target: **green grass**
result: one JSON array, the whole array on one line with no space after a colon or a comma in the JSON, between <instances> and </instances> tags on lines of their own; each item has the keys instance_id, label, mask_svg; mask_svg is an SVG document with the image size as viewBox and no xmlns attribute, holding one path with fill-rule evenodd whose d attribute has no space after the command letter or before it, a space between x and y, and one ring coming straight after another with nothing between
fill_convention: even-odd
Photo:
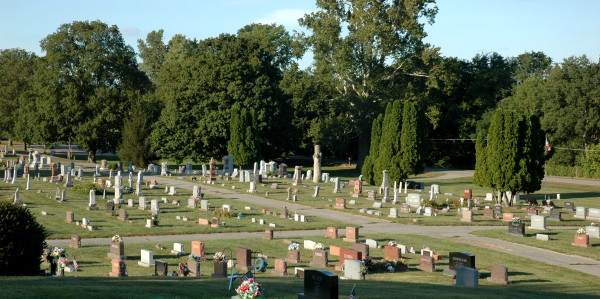
<instances>
[{"instance_id":1,"label":"green grass","mask_svg":"<svg viewBox=\"0 0 600 299\"><path fill-rule=\"evenodd\" d=\"M526 237L521 237L508 234L506 230L497 230L483 230L471 232L477 236L487 237L530 246L545 249L556 252L572 255L576 255L593 259L600 261L600 239L590 238L590 243L591 247L587 248L574 246L570 244L574 242L574 236L577 229L569 230L551 230L547 231L533 230L526 230ZM549 234L551 241L541 241L536 239L536 233Z\"/></svg>"},{"instance_id":2,"label":"green grass","mask_svg":"<svg viewBox=\"0 0 600 299\"><path fill-rule=\"evenodd\" d=\"M442 193L453 193L452 197L441 194L435 195L435 200L439 203L446 203L446 200L457 200L464 189L472 188L475 195L479 200L480 211L473 211L474 223L462 222L454 207L450 212L443 214L439 212L437 217L430 217L414 214L399 213L399 218L394 219L387 217L390 208L395 207L399 209L401 204L395 205L391 203L392 195L389 203L383 203L382 208L373 208L373 201L367 200L365 191L379 189L372 186L364 186L363 191L364 196L357 198L351 197L352 187L346 183L346 187L341 189L341 193L333 193L333 183L319 183L320 187L319 197L313 197L315 184L311 181L305 181L299 186L292 186L292 179L270 178L263 180L263 185L257 185L258 196L286 202L287 194L287 188L298 189L298 204L340 211L339 209L335 209L335 199L341 197L346 199L347 204L344 212L359 215L382 219L396 223L435 226L486 226L490 225L505 226L504 222L483 217L483 207L488 206L493 206L493 202L484 201L486 189L472 185L470 178L451 179L438 182L441 186ZM563 216L564 222L552 222L551 225L562 226L580 226L585 225L586 221L573 217L574 212L564 212ZM219 188L230 189L234 185L239 192L245 192L249 187L249 183L241 183L237 178L230 181L218 180L219 184L211 185ZM581 192L587 192L576 189L581 185L570 185L552 190L558 190L568 197L578 197ZM600 199L592 197L581 199L569 199L577 205L585 205L589 207L600 207ZM524 205L502 209L506 212L513 212L518 217L524 219L527 214ZM381 211L384 215L378 216L358 212L362 208ZM402 193L399 197L400 202L404 202L406 195ZM270 189L273 183L278 183L278 189ZM429 192L423 193L424 199L429 199ZM436 182L426 184L425 190L429 190L430 185ZM350 205L349 200L355 200L356 205ZM581 186L583 190L591 190L594 188L583 188L589 186ZM177 176L182 179L187 179L187 176ZM382 195L377 195L378 201L381 200ZM555 200L558 206L563 204ZM410 189L408 193L417 192ZM413 222L416 218L420 222ZM522 196L522 202L526 196ZM265 192L269 193L268 197Z\"/></svg>"},{"instance_id":3,"label":"green grass","mask_svg":"<svg viewBox=\"0 0 600 299\"><path fill-rule=\"evenodd\" d=\"M279 226L275 230L323 229L329 226L346 227L347 223L315 217L311 217L309 222L302 223L260 213L264 207L259 205L242 203L232 200L220 198L216 196L206 196L212 207L220 208L224 204L231 204L236 213L241 212L245 215L242 219L232 218L221 218L221 222L227 222L225 227L213 228L195 223L200 218L210 219L214 216L213 212L208 212L187 208L187 199L192 195L192 191L178 188L178 196L171 196L164 193L164 189L155 189L143 188L143 194L147 199L147 205L153 199L160 199L164 197L170 200L168 204L161 203L160 224L157 228L145 228L146 219L150 218L151 212L138 209L138 196L131 194L124 194L125 203L121 206L129 213L129 221L123 222L114 217L105 215L105 205L101 195L96 195L96 203L100 210L92 211L86 210L89 200L89 188L77 186L90 185L92 178L88 172L86 178L82 181L74 180L75 187L67 188L67 202L57 202L54 198L57 188L66 189L60 184L32 180L32 190L25 190L26 179L19 178L17 185L0 184L0 199L12 200L15 189L19 187L21 201L25 203L41 224L49 230L51 239L69 238L71 234L78 234L84 238L109 237L117 233L125 236L134 235L194 234L201 233L236 232L252 232L263 231L265 226L251 223L251 218L263 219L268 223L275 223ZM94 227L94 232L66 222L66 211L73 211L78 222L84 217L89 219ZM176 220L176 216L187 215L191 221ZM135 207L129 208L126 203L129 198L134 199ZM107 192L107 199L115 198L111 187ZM180 206L171 205L173 199L180 199ZM49 176L49 171L43 170L41 176ZM127 185L127 177L123 177L123 184ZM245 210L246 206L250 206L253 210ZM115 214L118 215L118 208L115 206ZM42 215L42 211L46 211L48 215ZM106 173L103 178L108 178Z\"/></svg>"},{"instance_id":4,"label":"green grass","mask_svg":"<svg viewBox=\"0 0 600 299\"><path fill-rule=\"evenodd\" d=\"M471 289L452 287L452 278L444 275L439 271L434 273L418 271L415 267L418 263L418 255L408 254L404 257L409 264L410 272L369 274L366 281L350 281L340 280L340 295L345 298L355 284L358 298L421 298L443 294L446 298L588 298L600 296L600 281L594 276L503 253L454 242L422 236L378 234L360 236L374 239L384 244L391 240L418 248L426 244L444 258L435 264L438 269L448 268L448 253L452 251L464 251L476 255L477 268L480 272L479 288ZM228 281L223 278L209 278L212 268L212 261L201 262L201 278L182 277L152 277L153 269L137 266L140 248L153 250L155 259L167 260L171 271L186 257L176 257L170 254L172 244L163 243L169 250L154 249L154 244L131 244L124 238L129 278L109 278L110 262L106 257L110 245L90 246L77 249L67 249L67 256L71 260L73 255L77 256L81 271L74 273L65 273L66 277L0 277L0 290L3 298L29 297L34 298L52 296L66 297L82 295L95 298L117 297L122 298L176 298L183 297L206 298L228 298L235 293L227 290ZM206 240L206 252L209 257L216 251L221 251L225 248L246 247L270 256L268 272L256 274L258 282L263 284L267 298L296 298L303 288L303 280L289 276L281 278L272 274L273 258L282 258L286 256L287 245L277 236L275 240L252 239L235 240L235 245L226 240ZM494 263L508 266L511 285L497 285L486 281L491 267ZM293 272L293 266L307 267L312 253L308 250L301 249L302 264L288 264L288 271ZM350 248L350 243L318 237L309 239L326 244ZM383 257L383 249L370 249L374 261ZM337 264L338 258L330 255L330 264ZM338 275L343 275L338 270L328 269ZM189 251L190 242L182 242Z\"/></svg>"}]
</instances>

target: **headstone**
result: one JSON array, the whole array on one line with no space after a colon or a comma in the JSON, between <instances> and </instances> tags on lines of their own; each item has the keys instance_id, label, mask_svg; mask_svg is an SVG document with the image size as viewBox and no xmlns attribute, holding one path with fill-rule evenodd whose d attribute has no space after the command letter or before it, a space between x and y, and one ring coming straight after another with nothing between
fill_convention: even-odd
<instances>
[{"instance_id":1,"label":"headstone","mask_svg":"<svg viewBox=\"0 0 600 299\"><path fill-rule=\"evenodd\" d=\"M475 261L475 255L470 254L465 252L450 252L449 255L449 269L451 270L455 270L458 268L463 267L476 268Z\"/></svg>"},{"instance_id":2,"label":"headstone","mask_svg":"<svg viewBox=\"0 0 600 299\"><path fill-rule=\"evenodd\" d=\"M586 219L587 213L587 208L585 207L579 206L577 207L576 208L576 212L574 216L574 218Z\"/></svg>"},{"instance_id":3,"label":"headstone","mask_svg":"<svg viewBox=\"0 0 600 299\"><path fill-rule=\"evenodd\" d=\"M364 243L353 243L352 245L352 249L361 252L362 258L363 259L365 259L370 256L370 252L369 250L370 246L368 244Z\"/></svg>"},{"instance_id":4,"label":"headstone","mask_svg":"<svg viewBox=\"0 0 600 299\"><path fill-rule=\"evenodd\" d=\"M588 211L586 218L587 219L596 220L600 220L600 208L589 208Z\"/></svg>"},{"instance_id":5,"label":"headstone","mask_svg":"<svg viewBox=\"0 0 600 299\"><path fill-rule=\"evenodd\" d=\"M398 209L396 208L390 208L390 211L388 217L393 218L398 218Z\"/></svg>"},{"instance_id":6,"label":"headstone","mask_svg":"<svg viewBox=\"0 0 600 299\"><path fill-rule=\"evenodd\" d=\"M181 243L174 243L173 246L173 250L171 250L171 253L179 255L184 255L185 253L184 245Z\"/></svg>"},{"instance_id":7,"label":"headstone","mask_svg":"<svg viewBox=\"0 0 600 299\"><path fill-rule=\"evenodd\" d=\"M162 260L156 260L155 263L155 271L154 275L157 276L167 276L168 272L168 264L166 261Z\"/></svg>"},{"instance_id":8,"label":"headstone","mask_svg":"<svg viewBox=\"0 0 600 299\"><path fill-rule=\"evenodd\" d=\"M191 253L201 257L203 257L205 253L204 250L204 242L198 241L192 241L191 246Z\"/></svg>"},{"instance_id":9,"label":"headstone","mask_svg":"<svg viewBox=\"0 0 600 299\"><path fill-rule=\"evenodd\" d=\"M338 237L338 232L336 227L327 227L327 231L326 236L328 238L337 239Z\"/></svg>"},{"instance_id":10,"label":"headstone","mask_svg":"<svg viewBox=\"0 0 600 299\"><path fill-rule=\"evenodd\" d=\"M346 227L346 234L344 239L343 240L347 242L351 242L356 243L359 241L359 228L355 227Z\"/></svg>"},{"instance_id":11,"label":"headstone","mask_svg":"<svg viewBox=\"0 0 600 299\"><path fill-rule=\"evenodd\" d=\"M548 234L538 234L540 233L536 234L536 239L542 241L549 241L550 239Z\"/></svg>"},{"instance_id":12,"label":"headstone","mask_svg":"<svg viewBox=\"0 0 600 299\"><path fill-rule=\"evenodd\" d=\"M502 221L506 222L510 222L516 217L514 217L514 213L503 213L503 216Z\"/></svg>"},{"instance_id":13,"label":"headstone","mask_svg":"<svg viewBox=\"0 0 600 299\"><path fill-rule=\"evenodd\" d=\"M336 198L336 203L335 208L340 209L346 209L346 200L343 198Z\"/></svg>"},{"instance_id":14,"label":"headstone","mask_svg":"<svg viewBox=\"0 0 600 299\"><path fill-rule=\"evenodd\" d=\"M123 277L127 276L127 272L125 262L119 259L112 259L111 262L112 267L112 271L109 274L109 276L114 277Z\"/></svg>"},{"instance_id":15,"label":"headstone","mask_svg":"<svg viewBox=\"0 0 600 299\"><path fill-rule=\"evenodd\" d=\"M401 248L394 246L385 246L384 249L384 259L387 260L397 260L401 258L402 256L402 252Z\"/></svg>"},{"instance_id":16,"label":"headstone","mask_svg":"<svg viewBox=\"0 0 600 299\"><path fill-rule=\"evenodd\" d=\"M247 271L252 268L251 261L251 251L250 249L238 247L236 250L236 268L238 268L244 271Z\"/></svg>"},{"instance_id":17,"label":"headstone","mask_svg":"<svg viewBox=\"0 0 600 299\"><path fill-rule=\"evenodd\" d=\"M265 229L265 230L264 234L263 239L272 240L273 238L273 233L274 233L273 229Z\"/></svg>"},{"instance_id":18,"label":"headstone","mask_svg":"<svg viewBox=\"0 0 600 299\"><path fill-rule=\"evenodd\" d=\"M491 270L491 277L487 277L487 281L495 283L504 284L508 284L512 283L508 280L508 269L506 266L500 265L492 265Z\"/></svg>"},{"instance_id":19,"label":"headstone","mask_svg":"<svg viewBox=\"0 0 600 299\"><path fill-rule=\"evenodd\" d=\"M469 210L465 210L462 212L462 216L461 221L466 222L473 222L473 212Z\"/></svg>"},{"instance_id":20,"label":"headstone","mask_svg":"<svg viewBox=\"0 0 600 299\"><path fill-rule=\"evenodd\" d=\"M548 220L555 221L562 221L562 211L558 210L551 210L550 213L550 217L549 215Z\"/></svg>"},{"instance_id":21,"label":"headstone","mask_svg":"<svg viewBox=\"0 0 600 299\"><path fill-rule=\"evenodd\" d=\"M216 174L217 170L216 167L216 163L215 159L211 157L211 159L209 163L209 180L211 183L216 182L217 179Z\"/></svg>"},{"instance_id":22,"label":"headstone","mask_svg":"<svg viewBox=\"0 0 600 299\"><path fill-rule=\"evenodd\" d=\"M321 268L327 268L328 266L328 251L324 250L317 249L313 251L313 256L312 260L310 264L312 267Z\"/></svg>"},{"instance_id":23,"label":"headstone","mask_svg":"<svg viewBox=\"0 0 600 299\"><path fill-rule=\"evenodd\" d=\"M280 275L288 275L287 270L287 264L286 260L282 259L275 259L275 265L273 270L272 271L273 274Z\"/></svg>"},{"instance_id":24,"label":"headstone","mask_svg":"<svg viewBox=\"0 0 600 299\"><path fill-rule=\"evenodd\" d=\"M525 224L523 223L508 222L508 233L520 236L525 236Z\"/></svg>"},{"instance_id":25,"label":"headstone","mask_svg":"<svg viewBox=\"0 0 600 299\"><path fill-rule=\"evenodd\" d=\"M467 267L461 267L456 270L456 281L455 286L474 287L478 287L478 283L479 275L478 270L473 268Z\"/></svg>"},{"instance_id":26,"label":"headstone","mask_svg":"<svg viewBox=\"0 0 600 299\"><path fill-rule=\"evenodd\" d=\"M368 191L367 192L367 200L375 201L377 199L376 192L374 190L370 190Z\"/></svg>"},{"instance_id":27,"label":"headstone","mask_svg":"<svg viewBox=\"0 0 600 299\"><path fill-rule=\"evenodd\" d=\"M108 258L113 259L124 259L126 258L124 252L124 244L121 240L121 242L111 242L110 245L110 251L107 255Z\"/></svg>"},{"instance_id":28,"label":"headstone","mask_svg":"<svg viewBox=\"0 0 600 299\"><path fill-rule=\"evenodd\" d=\"M363 280L365 279L364 275L361 271L361 264L362 264L360 260L356 260L346 259L344 262L344 276L346 279L357 280Z\"/></svg>"},{"instance_id":29,"label":"headstone","mask_svg":"<svg viewBox=\"0 0 600 299\"><path fill-rule=\"evenodd\" d=\"M81 246L81 238L80 236L76 234L72 234L71 237L71 241L69 247L72 248L80 248Z\"/></svg>"},{"instance_id":30,"label":"headstone","mask_svg":"<svg viewBox=\"0 0 600 299\"><path fill-rule=\"evenodd\" d=\"M575 207L574 203L572 202L565 202L564 205L563 210L568 211L574 211Z\"/></svg>"},{"instance_id":31,"label":"headstone","mask_svg":"<svg viewBox=\"0 0 600 299\"><path fill-rule=\"evenodd\" d=\"M472 189L464 189L464 199L472 199Z\"/></svg>"},{"instance_id":32,"label":"headstone","mask_svg":"<svg viewBox=\"0 0 600 299\"><path fill-rule=\"evenodd\" d=\"M338 276L328 271L308 269L304 271L304 292L298 294L298 298L307 299L335 299L339 298L339 288L338 286L339 280Z\"/></svg>"},{"instance_id":33,"label":"headstone","mask_svg":"<svg viewBox=\"0 0 600 299\"><path fill-rule=\"evenodd\" d=\"M146 198L144 197L139 197L139 202L138 209L142 210L146 210L148 209L146 201Z\"/></svg>"},{"instance_id":34,"label":"headstone","mask_svg":"<svg viewBox=\"0 0 600 299\"><path fill-rule=\"evenodd\" d=\"M118 219L121 221L126 221L128 218L128 214L126 210L124 209L119 209L119 214Z\"/></svg>"},{"instance_id":35,"label":"headstone","mask_svg":"<svg viewBox=\"0 0 600 299\"><path fill-rule=\"evenodd\" d=\"M598 226L586 226L585 231L586 229L586 234L591 238L600 238L600 227Z\"/></svg>"},{"instance_id":36,"label":"headstone","mask_svg":"<svg viewBox=\"0 0 600 299\"><path fill-rule=\"evenodd\" d=\"M536 215L531 215L531 226L528 227L528 229L545 230L547 230L546 223L546 216Z\"/></svg>"},{"instance_id":37,"label":"headstone","mask_svg":"<svg viewBox=\"0 0 600 299\"><path fill-rule=\"evenodd\" d=\"M110 200L106 202L106 215L110 216L114 216L114 202L111 200Z\"/></svg>"},{"instance_id":38,"label":"headstone","mask_svg":"<svg viewBox=\"0 0 600 299\"><path fill-rule=\"evenodd\" d=\"M372 208L382 208L382 203L380 202L374 202Z\"/></svg>"},{"instance_id":39,"label":"headstone","mask_svg":"<svg viewBox=\"0 0 600 299\"><path fill-rule=\"evenodd\" d=\"M302 185L302 173L301 175L302 170L302 166L295 166L294 176L293 185L296 186L298 185Z\"/></svg>"},{"instance_id":40,"label":"headstone","mask_svg":"<svg viewBox=\"0 0 600 299\"><path fill-rule=\"evenodd\" d=\"M74 218L74 212L72 211L67 211L66 216L66 222L69 223L73 223L75 221Z\"/></svg>"},{"instance_id":41,"label":"headstone","mask_svg":"<svg viewBox=\"0 0 600 299\"><path fill-rule=\"evenodd\" d=\"M147 268L155 266L153 255L153 252L149 250L141 249L140 254L140 261L138 261L138 265L143 267L147 267Z\"/></svg>"},{"instance_id":42,"label":"headstone","mask_svg":"<svg viewBox=\"0 0 600 299\"><path fill-rule=\"evenodd\" d=\"M419 265L418 267L417 265L417 269L424 271L431 272L435 272L436 270L434 261L433 257L429 256L420 256Z\"/></svg>"},{"instance_id":43,"label":"headstone","mask_svg":"<svg viewBox=\"0 0 600 299\"><path fill-rule=\"evenodd\" d=\"M422 195L417 193L409 193L406 198L406 203L411 207L417 207L421 206L423 199Z\"/></svg>"},{"instance_id":44,"label":"headstone","mask_svg":"<svg viewBox=\"0 0 600 299\"><path fill-rule=\"evenodd\" d=\"M210 201L204 199L200 200L200 210L204 211L208 211L209 209L209 202Z\"/></svg>"}]
</instances>

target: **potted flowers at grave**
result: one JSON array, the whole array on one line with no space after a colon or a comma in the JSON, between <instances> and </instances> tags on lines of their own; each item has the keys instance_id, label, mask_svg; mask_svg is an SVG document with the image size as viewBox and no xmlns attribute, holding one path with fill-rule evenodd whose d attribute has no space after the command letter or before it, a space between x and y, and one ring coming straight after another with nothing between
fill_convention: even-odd
<instances>
[{"instance_id":1,"label":"potted flowers at grave","mask_svg":"<svg viewBox=\"0 0 600 299\"><path fill-rule=\"evenodd\" d=\"M325 250L327 249L325 245L322 243L316 243L314 247L316 251L317 250Z\"/></svg>"},{"instance_id":2,"label":"potted flowers at grave","mask_svg":"<svg viewBox=\"0 0 600 299\"><path fill-rule=\"evenodd\" d=\"M519 218L518 217L514 217L511 222L508 223L508 233L523 236L525 235L525 223Z\"/></svg>"},{"instance_id":3,"label":"potted flowers at grave","mask_svg":"<svg viewBox=\"0 0 600 299\"><path fill-rule=\"evenodd\" d=\"M288 246L288 253L286 261L290 262L291 263L300 263L300 250L299 244L294 242Z\"/></svg>"},{"instance_id":4,"label":"potted flowers at grave","mask_svg":"<svg viewBox=\"0 0 600 299\"><path fill-rule=\"evenodd\" d=\"M153 226L157 226L159 225L158 214L154 213L153 213L151 217L152 225Z\"/></svg>"},{"instance_id":5,"label":"potted flowers at grave","mask_svg":"<svg viewBox=\"0 0 600 299\"><path fill-rule=\"evenodd\" d=\"M262 286L259 284L255 282L254 278L251 278L247 280L242 282L241 284L236 290L237 293L239 298L244 299L249 299L262 297L263 292L262 290Z\"/></svg>"},{"instance_id":6,"label":"potted flowers at grave","mask_svg":"<svg viewBox=\"0 0 600 299\"><path fill-rule=\"evenodd\" d=\"M200 276L200 262L206 260L206 258L204 257L199 256L193 253L189 255L187 266L189 270L191 276ZM184 276L188 276L185 273Z\"/></svg>"},{"instance_id":7,"label":"potted flowers at grave","mask_svg":"<svg viewBox=\"0 0 600 299\"><path fill-rule=\"evenodd\" d=\"M51 252L48 258L48 260L50 263L50 269L51 275L57 275L57 268L60 264L60 260L61 258L65 258L65 252L64 248L58 247L54 247ZM64 276L64 266L63 268L62 275L60 271L59 272L58 276L63 276ZM68 260L67 263L68 265Z\"/></svg>"},{"instance_id":8,"label":"potted flowers at grave","mask_svg":"<svg viewBox=\"0 0 600 299\"><path fill-rule=\"evenodd\" d=\"M226 255L222 252L216 252L213 257L214 263L214 271L212 275L214 277L226 277L227 275L227 264L225 261Z\"/></svg>"},{"instance_id":9,"label":"potted flowers at grave","mask_svg":"<svg viewBox=\"0 0 600 299\"><path fill-rule=\"evenodd\" d=\"M64 276L65 268L69 267L69 260L65 257L63 256L58 259L58 276Z\"/></svg>"},{"instance_id":10,"label":"potted flowers at grave","mask_svg":"<svg viewBox=\"0 0 600 299\"><path fill-rule=\"evenodd\" d=\"M590 247L589 240L589 235L586 234L586 230L582 228L581 228L579 229L578 229L574 237L574 241L572 244L573 246L586 247Z\"/></svg>"}]
</instances>

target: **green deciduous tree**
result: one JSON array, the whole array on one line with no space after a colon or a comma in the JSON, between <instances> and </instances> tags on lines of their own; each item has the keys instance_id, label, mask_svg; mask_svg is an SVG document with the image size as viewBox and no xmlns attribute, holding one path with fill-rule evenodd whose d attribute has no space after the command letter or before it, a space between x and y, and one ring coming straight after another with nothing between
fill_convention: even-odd
<instances>
[{"instance_id":1,"label":"green deciduous tree","mask_svg":"<svg viewBox=\"0 0 600 299\"><path fill-rule=\"evenodd\" d=\"M260 159L260 144L253 113L245 108L240 108L240 105L235 104L231 111L231 116L229 129L230 133L230 138L227 145L228 150L230 154L233 154L235 162L242 168Z\"/></svg>"},{"instance_id":2,"label":"green deciduous tree","mask_svg":"<svg viewBox=\"0 0 600 299\"><path fill-rule=\"evenodd\" d=\"M87 22L77 22L61 25L55 33L51 34L41 41L41 48L46 52L34 75L34 94L38 107L37 120L46 123L45 132L39 133L43 142L74 142L88 151L88 161L95 162L96 151L115 151L121 138L122 119L131 100L144 93L150 85L148 79L138 68L133 49L126 45L117 27L107 25L99 21Z\"/></svg>"},{"instance_id":3,"label":"green deciduous tree","mask_svg":"<svg viewBox=\"0 0 600 299\"><path fill-rule=\"evenodd\" d=\"M353 137L358 136L358 155L359 165L361 167L369 149L369 129L374 118L399 89L406 87L404 77L423 76L422 70L418 68L420 59L433 51L422 41L426 35L423 22L432 23L437 10L432 1L426 0L393 1L385 0L352 0L348 1L336 0L317 1L317 11L306 15L300 20L301 24L313 33L307 40L314 54L314 73L324 85L333 87L329 99L340 102L341 114L349 115L347 127L353 127Z\"/></svg>"},{"instance_id":4,"label":"green deciduous tree","mask_svg":"<svg viewBox=\"0 0 600 299\"><path fill-rule=\"evenodd\" d=\"M30 82L32 78L35 65L37 59L36 55L21 49L0 50L0 135L6 138L16 138L24 142L25 146L30 140L23 135L27 133L16 130L16 126L20 118L26 117L27 111L22 108L20 99L25 99L25 95L29 93L31 87Z\"/></svg>"},{"instance_id":5,"label":"green deciduous tree","mask_svg":"<svg viewBox=\"0 0 600 299\"><path fill-rule=\"evenodd\" d=\"M149 32L145 41L141 39L138 40L138 45L139 55L143 62L140 65L140 69L145 72L148 77L154 84L158 84L159 77L166 57L169 50L168 45L165 45L163 41L163 36L164 30L160 29L161 30Z\"/></svg>"}]
</instances>

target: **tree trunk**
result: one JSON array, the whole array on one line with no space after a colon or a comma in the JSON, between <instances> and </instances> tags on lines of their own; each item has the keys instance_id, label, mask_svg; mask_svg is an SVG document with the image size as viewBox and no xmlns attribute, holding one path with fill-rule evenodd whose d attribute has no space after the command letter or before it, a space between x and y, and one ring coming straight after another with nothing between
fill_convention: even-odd
<instances>
[{"instance_id":1,"label":"tree trunk","mask_svg":"<svg viewBox=\"0 0 600 299\"><path fill-rule=\"evenodd\" d=\"M29 150L27 148L27 142L24 141L23 144L23 150L25 151Z\"/></svg>"},{"instance_id":2,"label":"tree trunk","mask_svg":"<svg viewBox=\"0 0 600 299\"><path fill-rule=\"evenodd\" d=\"M88 150L88 162L91 163L96 163L96 151L94 150Z\"/></svg>"},{"instance_id":3,"label":"tree trunk","mask_svg":"<svg viewBox=\"0 0 600 299\"><path fill-rule=\"evenodd\" d=\"M8 146L13 146L13 142L12 139L8 139Z\"/></svg>"}]
</instances>

